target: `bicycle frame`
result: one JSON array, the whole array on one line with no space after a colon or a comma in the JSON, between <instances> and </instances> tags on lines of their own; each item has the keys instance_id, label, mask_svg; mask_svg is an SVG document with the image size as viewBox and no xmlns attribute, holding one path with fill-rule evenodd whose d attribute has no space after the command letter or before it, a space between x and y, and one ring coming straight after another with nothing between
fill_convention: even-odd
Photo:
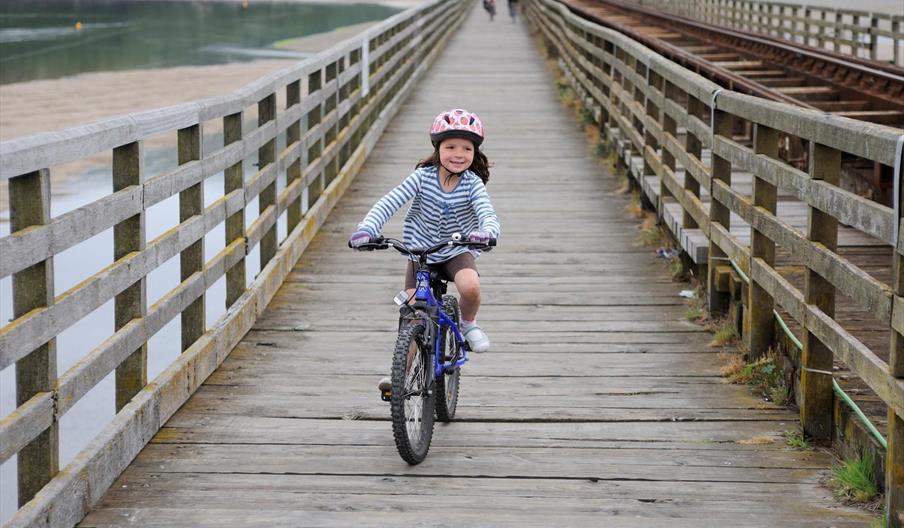
<instances>
[{"instance_id":1,"label":"bicycle frame","mask_svg":"<svg viewBox=\"0 0 904 528\"><path fill-rule=\"evenodd\" d=\"M429 320L433 321L436 326L435 333L432 328L428 330L428 334L433 343L435 359L435 376L442 376L446 372L462 366L468 359L467 352L468 348L467 343L455 322L443 312L441 300L437 300L433 293L430 282L430 273L425 263L419 263L419 268L416 274L415 306L407 305L417 311L421 309ZM442 356L439 337L446 326L452 329L454 337L462 353L461 357L455 361L446 361ZM421 304L429 309L423 311ZM432 311L436 313L435 321Z\"/></svg>"},{"instance_id":2,"label":"bicycle frame","mask_svg":"<svg viewBox=\"0 0 904 528\"><path fill-rule=\"evenodd\" d=\"M428 340L433 342L435 358L435 376L442 376L447 372L462 366L468 359L469 346L456 323L443 313L441 299L437 300L432 290L433 285L430 280L430 271L427 264L427 255L448 245L496 246L496 239L492 238L484 243L478 243L462 240L461 234L455 233L450 239L430 248L418 250L411 250L407 248L398 240L389 238L378 237L360 248L366 250L394 248L404 254L417 257L416 288L414 298L415 302L413 307L410 303L411 299L405 301L404 306L415 313L422 312L420 317L433 323L426 328ZM446 326L452 329L454 337L462 353L461 357L453 362L446 362L441 353L439 334Z\"/></svg>"}]
</instances>

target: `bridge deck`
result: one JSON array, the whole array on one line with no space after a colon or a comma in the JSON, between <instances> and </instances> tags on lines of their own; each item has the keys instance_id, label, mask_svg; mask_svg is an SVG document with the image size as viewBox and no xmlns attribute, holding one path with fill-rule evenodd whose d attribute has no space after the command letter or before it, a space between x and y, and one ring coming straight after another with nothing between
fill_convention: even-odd
<instances>
[{"instance_id":1,"label":"bridge deck","mask_svg":"<svg viewBox=\"0 0 904 528\"><path fill-rule=\"evenodd\" d=\"M758 401L746 388L722 383L717 355L703 329L683 320L685 305L658 258L639 244L613 183L589 156L581 134L558 102L552 81L524 28L500 15L492 25L478 8L415 92L264 316L220 368L154 438L81 525L86 526L353 526L417 525L472 526L788 526L863 526L869 518L859 511L839 506L819 483L831 462L829 453L786 449L780 433L797 428L796 414ZM437 426L429 459L416 468L405 465L395 453L386 405L380 401L374 384L388 369L396 319L391 298L400 287L403 259L391 253L354 254L345 248L346 236L375 200L410 171L416 159L427 153L425 128L437 110L460 105L480 112L488 126L487 153L495 163L490 189L505 230L500 247L480 260L485 302L480 318L494 342L493 352L473 358L464 372L458 422ZM398 233L400 222L394 218L386 233Z\"/></svg>"}]
</instances>

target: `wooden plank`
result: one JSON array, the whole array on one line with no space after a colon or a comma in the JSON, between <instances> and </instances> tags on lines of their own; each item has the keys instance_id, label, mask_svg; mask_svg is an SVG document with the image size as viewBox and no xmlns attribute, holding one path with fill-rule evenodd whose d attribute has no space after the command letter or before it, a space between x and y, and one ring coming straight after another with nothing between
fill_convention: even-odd
<instances>
[{"instance_id":1,"label":"wooden plank","mask_svg":"<svg viewBox=\"0 0 904 528\"><path fill-rule=\"evenodd\" d=\"M205 332L206 328L204 293L202 293L181 312L181 350L186 350ZM178 130L178 163L182 164L202 159L202 135L201 124ZM203 183L197 183L179 193L179 223L185 222L193 217L198 217L204 213L204 200ZM180 252L180 281L184 282L197 272L202 270L205 262L204 249L204 237L202 236Z\"/></svg>"},{"instance_id":2,"label":"wooden plank","mask_svg":"<svg viewBox=\"0 0 904 528\"><path fill-rule=\"evenodd\" d=\"M831 443L833 415L832 408L833 400L832 381L833 349L810 328L812 322L806 318L801 363L801 419L804 429L816 442ZM810 146L810 177L815 180L826 180L833 185L838 185L841 167L841 151L817 143ZM830 318L835 315L835 286L809 267L806 272L805 302ZM808 239L824 246L831 251L837 250L838 221L815 207L809 207Z\"/></svg>"},{"instance_id":3,"label":"wooden plank","mask_svg":"<svg viewBox=\"0 0 904 528\"><path fill-rule=\"evenodd\" d=\"M59 429L57 421L51 418L52 422L17 452L18 498L19 506L29 502L59 471ZM51 199L49 170L43 169L9 180L10 231L15 232L34 226L46 225L50 221ZM57 376L56 339L51 339L29 343L20 354L15 356L15 391L17 408L26 404L39 394L52 392ZM12 275L12 280L13 327L27 314L54 305L54 282L53 259L49 258ZM46 421L43 416L28 423L28 430ZM2 366L10 365L10 360Z\"/></svg>"},{"instance_id":4,"label":"wooden plank","mask_svg":"<svg viewBox=\"0 0 904 528\"><path fill-rule=\"evenodd\" d=\"M0 421L0 462L4 462L27 446L36 438L54 425L53 396L48 392L40 392L23 404L19 405L16 409Z\"/></svg>"},{"instance_id":5,"label":"wooden plank","mask_svg":"<svg viewBox=\"0 0 904 528\"><path fill-rule=\"evenodd\" d=\"M362 141L382 154L366 163L361 176L292 272L290 283L268 286L275 295L258 326L163 429L84 522L92 527L120 523L125 515L141 525L165 524L175 518L187 524L303 524L327 526L413 524L438 514L450 525L479 526L620 525L700 526L704 520L744 525L793 523L800 526L855 525L866 517L858 511L832 505L814 488L829 462L825 454L786 451L779 435L796 424L794 414L765 405L744 388L721 383L706 334L683 320L678 284L670 284L661 260L637 248L622 217L612 179L600 177L569 117L555 105L540 63L518 25L491 25L473 6L469 18L404 110L388 125L395 132L378 142L374 135ZM448 104L474 108L498 122L486 145L496 163L489 189L505 226L501 245L478 260L487 296L480 318L494 342L493 353L473 357L463 376L461 421L437 428L430 456L421 466L410 468L396 457L386 406L376 397L374 383L386 367L397 317L388 301L398 287L402 259L393 254L355 254L344 250L345 239L375 199L398 182L424 152L407 145L428 145L422 125L435 115L435 104L448 96ZM536 168L523 166L554 161L571 175L567 189ZM564 140L549 146L528 137L538 118ZM657 311L629 297L631 290L657 300L664 309ZM559 200L573 204L574 218L557 215ZM454 83L464 63L474 84ZM761 503L772 517L750 517ZM760 435L765 445L744 444ZM254 519L243 511L254 502ZM783 495L770 501L767 489ZM501 62L514 66L499 74ZM624 322L638 305L634 321ZM473 53L491 47L494 54Z\"/></svg>"},{"instance_id":6,"label":"wooden plank","mask_svg":"<svg viewBox=\"0 0 904 528\"><path fill-rule=\"evenodd\" d=\"M120 410L147 384L147 343L144 342L134 348L122 362L116 365L116 411ZM140 188L144 180L144 160L143 143L139 141L115 148L113 152L113 188L114 192L131 187ZM147 315L147 297L146 278L143 277L114 297L115 320L114 324L117 331L127 325L134 319L139 319ZM143 251L146 245L145 210L114 225L114 262L131 253Z\"/></svg>"},{"instance_id":7,"label":"wooden plank","mask_svg":"<svg viewBox=\"0 0 904 528\"><path fill-rule=\"evenodd\" d=\"M219 322L193 345L151 385L139 394L71 465L41 493L42 500L30 503L13 517L8 526L26 526L39 521L54 524L71 525L81 519L87 506L94 504L122 469L159 426L159 420L165 420L181 405L248 329L252 321L267 304L284 278L323 222L376 142L375 138L379 136L418 77L422 75L441 47L430 47L431 51L415 67L397 72L400 81L388 102L383 102L381 118L372 124L364 140L297 229L291 233L271 263L261 271L252 289L244 294ZM209 265L220 274L224 273L227 256L244 245L237 241ZM429 46L447 36L449 32L435 32L425 44ZM433 6L429 4L409 12L409 17ZM191 222L203 224L203 218L196 217ZM203 280L203 276L195 275L191 280ZM455 26L445 26L450 32Z\"/></svg>"}]
</instances>

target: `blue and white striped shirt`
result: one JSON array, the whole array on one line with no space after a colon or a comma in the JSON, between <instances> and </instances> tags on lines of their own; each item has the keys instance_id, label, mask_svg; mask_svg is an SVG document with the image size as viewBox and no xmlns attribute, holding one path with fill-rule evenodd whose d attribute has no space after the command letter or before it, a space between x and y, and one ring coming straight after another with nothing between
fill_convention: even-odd
<instances>
[{"instance_id":1,"label":"blue and white striped shirt","mask_svg":"<svg viewBox=\"0 0 904 528\"><path fill-rule=\"evenodd\" d=\"M449 192L444 191L440 182L437 167L423 167L417 169L398 186L381 198L372 208L357 227L373 236L380 235L383 226L404 204L413 199L412 203L405 217L403 227L403 241L406 246L422 248L434 246L457 232L465 236L473 230L487 231L494 239L500 235L500 224L485 186L480 177L471 171L465 171L454 189ZM463 246L449 246L427 257L430 263L442 262L470 250ZM480 251L471 249L474 256L479 256Z\"/></svg>"}]
</instances>

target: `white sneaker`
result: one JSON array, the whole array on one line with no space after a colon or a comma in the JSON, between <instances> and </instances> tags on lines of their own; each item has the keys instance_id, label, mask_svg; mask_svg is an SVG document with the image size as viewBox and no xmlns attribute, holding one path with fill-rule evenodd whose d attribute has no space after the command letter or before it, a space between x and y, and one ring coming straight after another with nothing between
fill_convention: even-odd
<instances>
[{"instance_id":1,"label":"white sneaker","mask_svg":"<svg viewBox=\"0 0 904 528\"><path fill-rule=\"evenodd\" d=\"M477 324L465 328L463 334L473 352L480 353L488 351L490 347L490 341L488 337Z\"/></svg>"}]
</instances>

